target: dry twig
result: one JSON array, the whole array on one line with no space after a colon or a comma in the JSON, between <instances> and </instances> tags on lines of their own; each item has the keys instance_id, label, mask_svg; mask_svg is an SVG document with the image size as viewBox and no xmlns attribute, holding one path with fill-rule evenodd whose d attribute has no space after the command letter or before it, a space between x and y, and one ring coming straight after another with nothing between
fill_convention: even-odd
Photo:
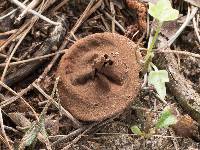
<instances>
[{"instance_id":1,"label":"dry twig","mask_svg":"<svg viewBox=\"0 0 200 150\"><path fill-rule=\"evenodd\" d=\"M39 86L34 83L32 84L33 86L34 87L46 98L50 101L53 103L51 104L53 104L58 108L61 108L61 111L64 115L68 117L77 127L80 127L81 125L81 123L75 118L66 110L61 106L61 107L60 106L54 99L43 91Z\"/></svg>"},{"instance_id":2,"label":"dry twig","mask_svg":"<svg viewBox=\"0 0 200 150\"><path fill-rule=\"evenodd\" d=\"M28 7L24 5L24 4L17 0L9 0L18 6L19 7L25 10L26 10L31 13L40 18L53 25L60 25L60 23L59 22L55 22L46 17L35 11L29 8L26 8Z\"/></svg>"},{"instance_id":3,"label":"dry twig","mask_svg":"<svg viewBox=\"0 0 200 150\"><path fill-rule=\"evenodd\" d=\"M0 123L1 131L4 137L5 141L5 143L8 149L11 150L13 149L9 142L9 140L4 129L3 119L2 115L2 111L0 107Z\"/></svg>"},{"instance_id":4,"label":"dry twig","mask_svg":"<svg viewBox=\"0 0 200 150\"><path fill-rule=\"evenodd\" d=\"M0 80L0 85L5 88L12 93L17 96L19 96L19 97L25 105L29 108L30 108L30 109L33 113L36 119L39 120L39 119L36 112L35 111L33 107L29 105L30 104L26 102L26 100L19 95L17 94L19 93L17 93L9 87L2 82ZM3 103L6 101L4 101L0 103L0 108L4 107L5 105L6 107L6 103Z\"/></svg>"}]
</instances>

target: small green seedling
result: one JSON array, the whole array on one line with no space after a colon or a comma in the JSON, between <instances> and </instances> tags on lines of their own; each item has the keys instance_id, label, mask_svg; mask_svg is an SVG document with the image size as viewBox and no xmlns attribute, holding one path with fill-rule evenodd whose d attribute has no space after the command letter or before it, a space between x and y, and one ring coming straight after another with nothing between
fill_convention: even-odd
<instances>
[{"instance_id":1,"label":"small green seedling","mask_svg":"<svg viewBox=\"0 0 200 150\"><path fill-rule=\"evenodd\" d=\"M155 88L159 96L163 101L166 95L166 91L165 82L169 82L168 75L168 73L164 70L159 70L155 67L152 64L152 59L154 56L154 51L153 49L159 33L164 22L166 21L170 21L174 20L178 18L179 14L178 10L173 9L169 0L157 0L159 1L155 4L149 3L149 11L148 9L149 14L155 18L158 22L158 26L157 27L156 32L148 49L147 54L145 58L144 67L144 72L149 72L148 83L153 85ZM154 72L153 70L154 67Z\"/></svg>"},{"instance_id":2,"label":"small green seedling","mask_svg":"<svg viewBox=\"0 0 200 150\"><path fill-rule=\"evenodd\" d=\"M160 116L157 122L155 127L158 129L162 128L166 128L169 127L169 126L177 123L177 117L172 113L174 112L173 109L168 106L166 107L165 107L163 111L162 111Z\"/></svg>"},{"instance_id":3,"label":"small green seedling","mask_svg":"<svg viewBox=\"0 0 200 150\"><path fill-rule=\"evenodd\" d=\"M175 114L174 113L173 108L172 108L168 106L166 106L161 113L160 116L157 121L155 125L155 127L154 127L149 130L150 132L151 133L146 133L142 131L141 130L138 126L135 125L131 127L131 130L134 134L145 137L151 137L152 133L155 133L156 129L166 128L169 127L169 126L177 123L177 118Z\"/></svg>"},{"instance_id":4,"label":"small green seedling","mask_svg":"<svg viewBox=\"0 0 200 150\"><path fill-rule=\"evenodd\" d=\"M158 26L157 27L156 32L150 45L148 49L147 54L145 58L144 69L144 73L149 72L148 77L148 83L149 85L153 85L157 92L160 99L164 100L164 99L166 95L166 91L165 82L169 82L168 73L166 70L158 70L158 68L152 63L152 59L154 56L154 51L153 49L159 33L164 22L167 21L171 21L177 19L179 14L178 10L173 9L169 0L158 0L158 1L155 5L151 3L149 3L149 14L155 18L158 22ZM152 133L155 133L156 129L165 128L166 128L171 125L176 124L177 120L176 116L173 114L173 110L168 106L161 112L161 114L157 122L154 127L149 130L151 132L147 133L141 131L139 127L135 125L131 127L131 131L135 134L139 135L140 136L148 137L152 135Z\"/></svg>"},{"instance_id":5,"label":"small green seedling","mask_svg":"<svg viewBox=\"0 0 200 150\"><path fill-rule=\"evenodd\" d=\"M149 74L148 79L148 83L149 85L153 85L158 94L159 98L164 101L166 94L166 88L165 83L168 82L169 82L168 73L166 70L154 70L156 71L151 71Z\"/></svg>"},{"instance_id":6,"label":"small green seedling","mask_svg":"<svg viewBox=\"0 0 200 150\"><path fill-rule=\"evenodd\" d=\"M140 136L144 136L144 132L142 132L138 126L135 125L131 127L131 131L135 134Z\"/></svg>"}]
</instances>

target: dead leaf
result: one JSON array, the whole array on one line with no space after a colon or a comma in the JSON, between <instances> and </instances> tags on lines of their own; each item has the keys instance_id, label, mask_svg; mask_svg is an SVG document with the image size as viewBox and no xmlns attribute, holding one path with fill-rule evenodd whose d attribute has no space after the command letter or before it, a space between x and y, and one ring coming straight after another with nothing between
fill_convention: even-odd
<instances>
[{"instance_id":1,"label":"dead leaf","mask_svg":"<svg viewBox=\"0 0 200 150\"><path fill-rule=\"evenodd\" d=\"M23 113L19 113L17 112L15 113L9 113L8 115L14 123L18 126L23 127L27 127L31 125L31 123L29 119L27 119Z\"/></svg>"},{"instance_id":2,"label":"dead leaf","mask_svg":"<svg viewBox=\"0 0 200 150\"><path fill-rule=\"evenodd\" d=\"M47 116L45 120L45 127L47 131L50 135L57 135L59 131L60 126L61 126L59 122L59 119L54 117L55 116Z\"/></svg>"},{"instance_id":3,"label":"dead leaf","mask_svg":"<svg viewBox=\"0 0 200 150\"><path fill-rule=\"evenodd\" d=\"M197 122L192 119L189 115L183 115L185 116L181 116L181 117L176 124L171 127L174 129L174 130L176 134L176 135L188 138L188 137L194 139L195 137L195 139L199 137L198 132L198 126Z\"/></svg>"}]
</instances>

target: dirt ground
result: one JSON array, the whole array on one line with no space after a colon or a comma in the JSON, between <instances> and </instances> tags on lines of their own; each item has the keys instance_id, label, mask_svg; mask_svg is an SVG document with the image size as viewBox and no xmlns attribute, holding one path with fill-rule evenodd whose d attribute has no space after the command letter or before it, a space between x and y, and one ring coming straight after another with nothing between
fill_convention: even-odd
<instances>
[{"instance_id":1,"label":"dirt ground","mask_svg":"<svg viewBox=\"0 0 200 150\"><path fill-rule=\"evenodd\" d=\"M172 7L179 10L180 16L177 20L165 23L158 38L155 56L153 60L154 64L161 69L166 69L170 76L170 81L167 85L167 96L164 102L159 99L153 87L144 85L145 79L138 67L145 55L149 39L154 32L156 21L148 15L148 2L155 2L156 0L43 0L33 0L24 3L34 11L25 12L27 7L23 8L23 1L13 0L0 0L0 127L0 150L15 149L33 149L40 150L45 149L52 150L57 149L94 150L98 149L103 150L148 150L200 150L200 79L200 31L199 4L198 0L172 0ZM178 117L181 121L177 124L168 128L158 129L153 133L146 136L140 136L131 132L131 126L136 125L140 127L143 132L150 133L162 111L168 105L172 106L178 113ZM123 56L119 56L120 60L126 58L126 64L131 66L133 76L129 77L131 86L126 85L119 89L127 72L122 69L124 64L117 60L119 65L117 69L107 74L101 70L107 65L111 66L115 57L107 55L104 51L109 52L113 43L116 49L124 50ZM87 66L81 53L91 51L91 56L98 49L104 56L96 62L94 75L92 71L82 68ZM106 32L112 32L121 35L121 39L113 38L115 42L110 41L105 38L99 38L96 43L92 39L80 41L87 36ZM101 81L95 81L103 91L97 91L88 80L93 80L92 76L97 76ZM78 101L79 93L86 102L88 97L92 99L91 106ZM78 72L69 78L65 77L58 78L58 74L70 74L74 70ZM102 96L105 93L114 90L120 92L106 97ZM60 85L61 80L66 80L67 82L76 81L71 85ZM60 67L60 62L66 62L71 67ZM64 93L66 98L71 100L68 104L63 103ZM138 53L134 56L130 53L133 49ZM70 53L70 57L66 58L61 56ZM127 103L123 102L123 97L128 98ZM134 41L134 48L128 45ZM101 108L96 107L101 100ZM182 27L180 34L176 33ZM79 88L72 88L78 84ZM123 40L125 44L120 45ZM100 96L96 99L96 94ZM86 82L90 83L83 86ZM172 44L168 45L171 40ZM91 43L92 47L88 48Z\"/></svg>"}]
</instances>

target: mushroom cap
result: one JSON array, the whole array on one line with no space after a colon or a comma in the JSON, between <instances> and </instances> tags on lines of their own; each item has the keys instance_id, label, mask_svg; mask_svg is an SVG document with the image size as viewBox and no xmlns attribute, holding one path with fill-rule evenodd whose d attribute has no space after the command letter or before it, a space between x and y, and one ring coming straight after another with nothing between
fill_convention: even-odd
<instances>
[{"instance_id":1,"label":"mushroom cap","mask_svg":"<svg viewBox=\"0 0 200 150\"><path fill-rule=\"evenodd\" d=\"M100 121L110 117L121 112L126 108L127 108L137 95L140 88L140 80L139 78L140 66L137 61L136 50L136 44L124 36L112 33L99 33L90 35L76 42L70 48L64 55L61 59L56 75L60 77L60 81L58 85L58 89L61 102L61 105L67 110L75 117L80 120L85 121Z\"/></svg>"}]
</instances>

